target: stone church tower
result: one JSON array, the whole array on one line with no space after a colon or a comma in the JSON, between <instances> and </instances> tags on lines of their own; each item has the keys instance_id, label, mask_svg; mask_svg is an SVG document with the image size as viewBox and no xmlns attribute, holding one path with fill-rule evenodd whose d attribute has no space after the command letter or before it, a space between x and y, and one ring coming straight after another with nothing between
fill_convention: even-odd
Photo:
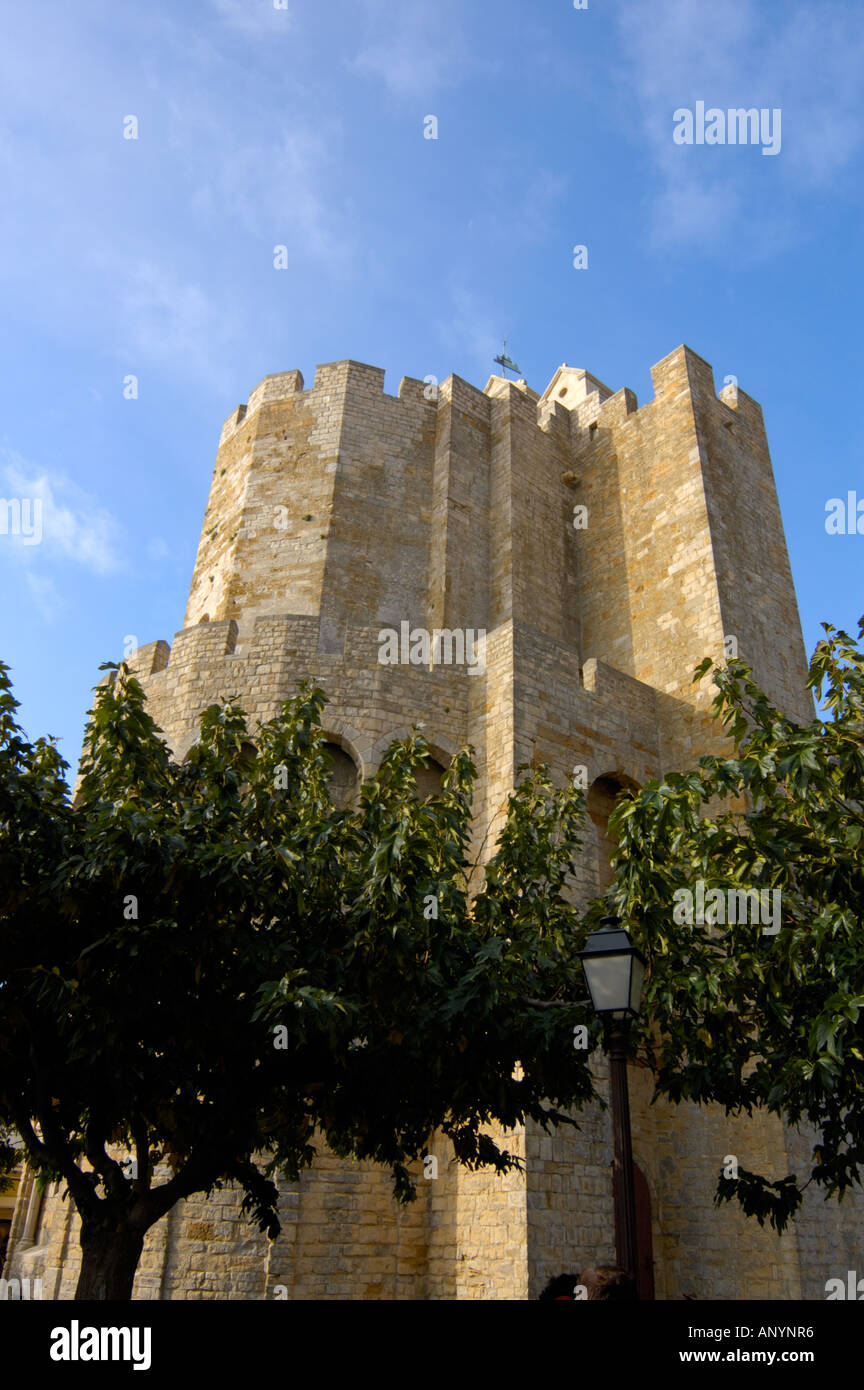
<instances>
[{"instance_id":1,"label":"stone church tower","mask_svg":"<svg viewBox=\"0 0 864 1390\"><path fill-rule=\"evenodd\" d=\"M562 781L582 767L590 787L581 890L587 897L608 881L606 821L617 792L717 748L708 684L690 680L701 658L738 650L768 693L794 719L812 718L799 620L761 409L734 385L716 396L711 366L682 346L653 367L654 399L639 408L632 390L611 391L585 371L562 365L540 397L524 383L492 377L482 392L453 375L439 386L403 378L397 396L384 393L384 371L349 360L320 366L308 390L298 370L266 377L223 427L183 628L172 644L155 640L132 655L154 716L179 758L189 751L200 711L213 700L235 695L253 722L271 718L303 677L321 683L330 699L324 722L335 760L335 794L345 795L375 768L387 744L419 721L440 765L465 741L477 749L477 839L490 845L520 764L543 760ZM282 1235L272 1244L241 1219L232 1189L177 1206L150 1233L135 1287L140 1298L531 1299L553 1274L614 1260L611 1116L597 1110L582 1112L579 1131L547 1135L530 1127L512 1137L526 1170L504 1177L458 1170L441 1139L432 1144L439 1170L408 1209L396 1209L386 1172L322 1155L312 1170L281 1192ZM781 1238L711 1200L725 1155L779 1177L807 1167L807 1145L774 1119L728 1120L719 1110L650 1105L650 1079L631 1067L634 1154L638 1169L643 1290L660 1298L824 1298L824 1281L856 1266L862 1204L827 1204L810 1194L794 1229ZM10 1274L43 1278L44 1297L72 1297L78 1268L77 1221L68 1202L39 1195L25 1176L10 1237ZM483 662L381 665L379 632L415 628L486 632ZM604 1058L591 1059L603 1085Z\"/></svg>"}]
</instances>

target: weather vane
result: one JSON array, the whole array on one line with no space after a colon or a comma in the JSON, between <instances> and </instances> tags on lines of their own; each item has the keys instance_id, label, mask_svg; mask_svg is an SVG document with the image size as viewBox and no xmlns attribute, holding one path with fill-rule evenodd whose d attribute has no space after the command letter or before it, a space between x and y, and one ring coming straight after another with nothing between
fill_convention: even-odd
<instances>
[{"instance_id":1,"label":"weather vane","mask_svg":"<svg viewBox=\"0 0 864 1390\"><path fill-rule=\"evenodd\" d=\"M506 346L507 340L505 336L503 342L502 349L502 353L494 357L493 361L502 366L502 374L505 380L507 368L515 372L513 373L521 373L521 368L506 355Z\"/></svg>"}]
</instances>

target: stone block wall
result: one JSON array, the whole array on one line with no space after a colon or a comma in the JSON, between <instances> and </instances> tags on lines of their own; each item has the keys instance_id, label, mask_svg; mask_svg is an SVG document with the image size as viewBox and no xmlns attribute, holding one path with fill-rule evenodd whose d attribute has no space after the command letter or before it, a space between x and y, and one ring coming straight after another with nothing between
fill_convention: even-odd
<instances>
[{"instance_id":1,"label":"stone block wall","mask_svg":"<svg viewBox=\"0 0 864 1390\"><path fill-rule=\"evenodd\" d=\"M308 678L326 690L325 731L368 777L390 741L419 722L439 762L469 742L477 755L474 854L489 857L520 765L546 762L560 784L584 766L588 782L636 784L723 746L710 719L711 685L692 686L692 670L706 654L720 659L730 633L770 695L795 716L809 718L801 635L761 411L737 388L715 396L711 367L682 346L653 368L655 398L640 408L631 390L613 392L582 369L560 368L541 397L522 383L492 378L483 392L452 375L434 391L405 378L396 397L384 393L384 371L352 361L321 365L309 390L296 370L266 377L223 426L183 629L132 654L154 716L178 759L187 755L205 705L233 695L255 728ZM551 1274L614 1259L610 1113L595 1107L552 1135L530 1125L509 1138L526 1168L505 1178L460 1170L441 1135L430 1140L439 1168L407 1209L396 1208L385 1171L321 1153L312 1170L281 1190L282 1236L271 1244L243 1219L232 1188L179 1205L150 1235L136 1285L137 1298L534 1298ZM781 1240L712 1198L727 1153L781 1175L807 1161L801 1140L770 1119L748 1121L689 1106L651 1106L648 1076L632 1067L634 1151L651 1196L657 1297L818 1297L834 1267L853 1268L862 1203L826 1208L810 1200L796 1229ZM77 1275L76 1220L57 1194L47 1197L36 1243L24 1242L23 1187L10 1246L14 1273L45 1277L47 1297L70 1297ZM485 666L380 664L380 633L405 623L414 628L486 631ZM607 844L600 814L588 820L575 891L583 901L600 889ZM586 1061L606 1088L605 1061L597 1055ZM587 526L574 527L574 507L587 507Z\"/></svg>"}]
</instances>

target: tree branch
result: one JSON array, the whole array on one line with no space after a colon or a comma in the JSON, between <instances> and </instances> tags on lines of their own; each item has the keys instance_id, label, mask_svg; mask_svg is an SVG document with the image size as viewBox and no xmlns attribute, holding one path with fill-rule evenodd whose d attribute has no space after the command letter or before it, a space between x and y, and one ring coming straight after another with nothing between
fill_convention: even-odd
<instances>
[{"instance_id":1,"label":"tree branch","mask_svg":"<svg viewBox=\"0 0 864 1390\"><path fill-rule=\"evenodd\" d=\"M149 1189L147 1193L140 1196L139 1203L148 1218L147 1223L148 1227L163 1216L179 1199L188 1197L199 1191L208 1191L229 1165L227 1161L223 1164L210 1148L204 1154L193 1153L182 1169L167 1182Z\"/></svg>"},{"instance_id":2,"label":"tree branch","mask_svg":"<svg viewBox=\"0 0 864 1390\"><path fill-rule=\"evenodd\" d=\"M112 1199L125 1198L126 1181L120 1164L106 1153L103 1140L97 1137L95 1131L97 1127L95 1115L91 1112L85 1135L85 1154L90 1165L102 1180L107 1194Z\"/></svg>"},{"instance_id":3,"label":"tree branch","mask_svg":"<svg viewBox=\"0 0 864 1390\"><path fill-rule=\"evenodd\" d=\"M82 1216L97 1217L103 1204L96 1195L92 1182L67 1154L65 1144L56 1131L54 1138L47 1144L38 1137L26 1112L13 1101L6 1098L6 1103L14 1121L16 1130L24 1141L28 1154L34 1161L37 1168L46 1167L53 1171L59 1171L66 1180L69 1190ZM46 1128L42 1123L43 1134Z\"/></svg>"}]
</instances>

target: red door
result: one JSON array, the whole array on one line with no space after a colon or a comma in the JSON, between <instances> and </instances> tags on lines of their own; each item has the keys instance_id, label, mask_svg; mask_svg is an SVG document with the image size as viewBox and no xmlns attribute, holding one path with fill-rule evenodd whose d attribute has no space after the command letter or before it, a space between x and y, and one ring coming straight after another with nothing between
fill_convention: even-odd
<instances>
[{"instance_id":1,"label":"red door","mask_svg":"<svg viewBox=\"0 0 864 1390\"><path fill-rule=\"evenodd\" d=\"M638 1297L640 1301L654 1301L653 1247L650 1192L642 1170L634 1163L634 1180L636 1215L637 1252L638 1257L637 1284ZM613 1180L617 1183L617 1176L613 1166Z\"/></svg>"}]
</instances>

